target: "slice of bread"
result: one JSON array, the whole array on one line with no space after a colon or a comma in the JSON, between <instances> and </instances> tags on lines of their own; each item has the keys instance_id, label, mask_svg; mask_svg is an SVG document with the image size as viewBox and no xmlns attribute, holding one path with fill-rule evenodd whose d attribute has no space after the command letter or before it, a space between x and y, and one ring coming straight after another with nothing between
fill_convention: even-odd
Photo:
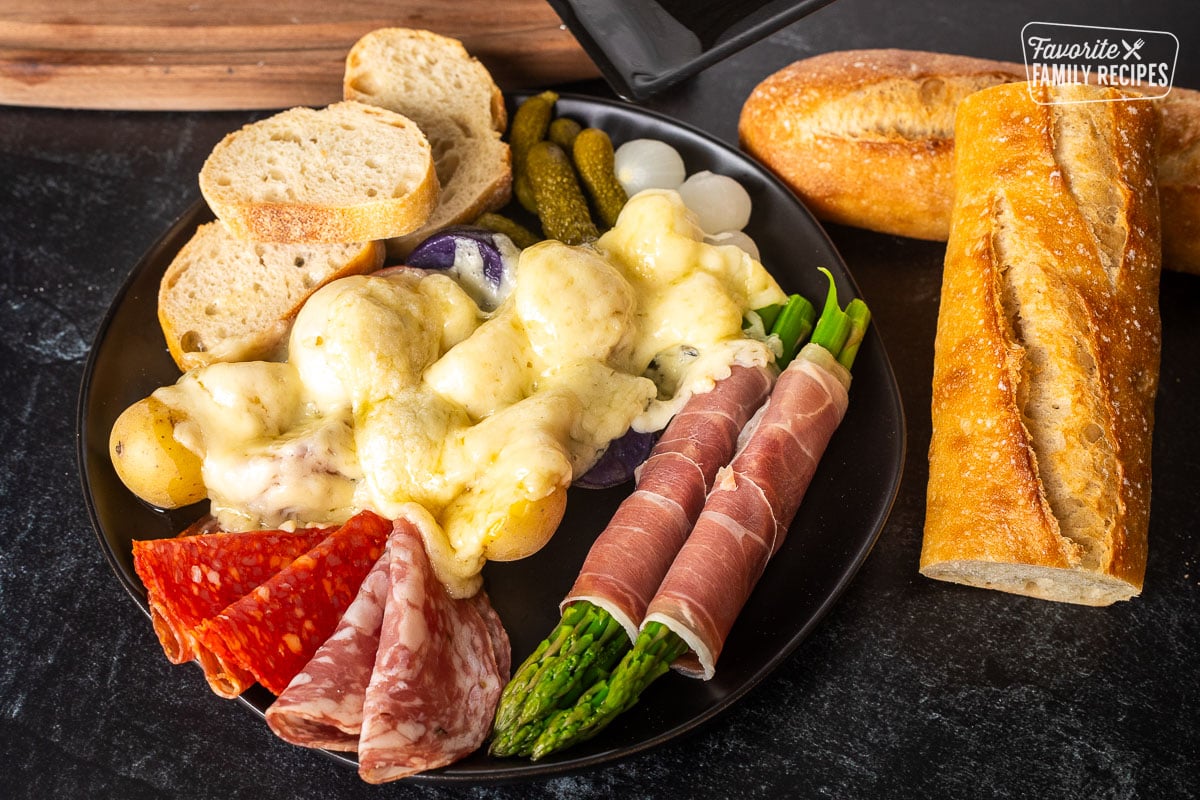
<instances>
[{"instance_id":1,"label":"slice of bread","mask_svg":"<svg viewBox=\"0 0 1200 800\"><path fill-rule=\"evenodd\" d=\"M354 45L347 56L344 83L344 97L389 109L415 120L429 139L442 192L439 203L427 223L417 232L388 241L388 254L402 258L432 231L452 224L473 221L479 214L505 206L511 197L511 163L508 145L500 139L508 123L503 97L486 68L466 51L460 41L422 30L383 28L367 34Z\"/></svg>"},{"instance_id":2,"label":"slice of bread","mask_svg":"<svg viewBox=\"0 0 1200 800\"><path fill-rule=\"evenodd\" d=\"M305 244L361 242L400 236L423 225L436 204L439 190L429 143L415 122L395 112L350 100L319 109L297 107L250 124L222 139L205 162L199 176L201 192L213 211L239 239Z\"/></svg>"},{"instance_id":3,"label":"slice of bread","mask_svg":"<svg viewBox=\"0 0 1200 800\"><path fill-rule=\"evenodd\" d=\"M335 278L377 270L385 260L383 242L330 245L298 245L245 242L233 236L220 221L201 225L168 267L159 286L158 317L171 355L182 371L219 361L240 361L271 358L286 339L293 318L309 295Z\"/></svg>"}]
</instances>

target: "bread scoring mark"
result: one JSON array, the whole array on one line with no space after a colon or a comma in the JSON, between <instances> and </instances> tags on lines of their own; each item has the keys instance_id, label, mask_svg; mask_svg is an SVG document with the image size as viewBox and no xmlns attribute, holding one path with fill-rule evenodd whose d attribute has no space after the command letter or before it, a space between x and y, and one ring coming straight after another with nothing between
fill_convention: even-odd
<instances>
[{"instance_id":1,"label":"bread scoring mark","mask_svg":"<svg viewBox=\"0 0 1200 800\"><path fill-rule=\"evenodd\" d=\"M992 240L999 296L1010 341L1020 356L1020 371L1016 392L1017 409L1028 435L1035 469L1062 536L1078 544L1083 552L1080 567L1098 570L1107 556L1115 521L1119 515L1119 473L1115 443L1104 433L1115 425L1107 399L1093 388L1101 384L1099 360L1085 329L1093 316L1083 298L1060 273L1060 259L1040 249L1034 236L1025 235L1005 195L999 192L991 204Z\"/></svg>"},{"instance_id":2,"label":"bread scoring mark","mask_svg":"<svg viewBox=\"0 0 1200 800\"><path fill-rule=\"evenodd\" d=\"M949 141L953 138L955 110L960 100L974 92L1012 79L996 73L942 79L931 77L919 81L908 77L881 80L858 87L808 110L805 126L811 135L863 141L894 141L899 139L911 142Z\"/></svg>"},{"instance_id":3,"label":"bread scoring mark","mask_svg":"<svg viewBox=\"0 0 1200 800\"><path fill-rule=\"evenodd\" d=\"M1102 265L1111 285L1116 284L1129 236L1129 228L1121 209L1125 207L1128 189L1119 178L1122 173L1114 145L1114 103L1086 102L1048 105L1054 159L1060 171L1066 187L1087 224L1088 230L1095 244Z\"/></svg>"}]
</instances>

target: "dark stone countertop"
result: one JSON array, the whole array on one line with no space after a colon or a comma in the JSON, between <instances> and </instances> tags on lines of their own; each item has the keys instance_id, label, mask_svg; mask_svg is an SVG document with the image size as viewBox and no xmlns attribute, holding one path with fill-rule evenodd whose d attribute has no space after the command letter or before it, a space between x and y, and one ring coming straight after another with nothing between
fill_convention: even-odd
<instances>
[{"instance_id":1,"label":"dark stone countertop","mask_svg":"<svg viewBox=\"0 0 1200 800\"><path fill-rule=\"evenodd\" d=\"M808 640L749 696L693 734L589 773L515 786L458 788L411 783L369 788L339 764L280 742L243 707L211 696L198 671L167 664L145 618L113 576L91 530L75 462L75 408L84 359L109 303L140 256L198 196L194 176L218 138L256 115L247 113L121 113L5 108L0 109L0 374L4 387L0 428L0 751L5 797L85 797L561 797L1001 797L1164 798L1196 796L1195 767L1200 761L1200 543L1197 537L1200 428L1192 417L1200 391L1200 277L1167 272L1162 279L1163 354L1155 442L1150 561L1142 597L1107 609L1073 607L933 582L917 575L927 471L931 361L943 246L835 227L829 231L874 310L902 389L909 437L903 484L887 526L857 578ZM1172 31L1182 40L1176 83L1200 87L1196 14L1184 1L984 2L840 0L646 104L734 142L739 105L759 79L797 58L835 49L874 47L933 49L1020 61L1019 28L1032 20Z\"/></svg>"}]
</instances>

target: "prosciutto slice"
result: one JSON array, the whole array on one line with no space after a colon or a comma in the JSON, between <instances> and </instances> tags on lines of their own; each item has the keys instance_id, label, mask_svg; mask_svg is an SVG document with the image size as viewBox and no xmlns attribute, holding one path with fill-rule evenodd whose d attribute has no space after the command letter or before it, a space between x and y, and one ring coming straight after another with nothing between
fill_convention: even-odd
<instances>
[{"instance_id":1,"label":"prosciutto slice","mask_svg":"<svg viewBox=\"0 0 1200 800\"><path fill-rule=\"evenodd\" d=\"M389 556L385 552L366 576L356 596L332 634L265 713L267 723L280 738L296 745L346 751L357 750L362 721L365 693L373 670L389 587L390 567Z\"/></svg>"},{"instance_id":2,"label":"prosciutto slice","mask_svg":"<svg viewBox=\"0 0 1200 800\"><path fill-rule=\"evenodd\" d=\"M389 586L373 672L366 690L358 752L360 776L369 783L382 783L446 765L476 750L487 736L511 660L509 644L499 620L482 592L469 599L451 599L434 575L418 530L405 520L398 520L388 541Z\"/></svg>"},{"instance_id":3,"label":"prosciutto slice","mask_svg":"<svg viewBox=\"0 0 1200 800\"><path fill-rule=\"evenodd\" d=\"M748 428L748 435L729 466L721 470L693 531L679 552L647 610L645 622L659 621L681 637L691 649L672 666L685 674L709 680L728 633L769 560L782 544L827 444L843 418L848 402L849 373L823 348L809 344L802 350L780 377L766 405Z\"/></svg>"},{"instance_id":4,"label":"prosciutto slice","mask_svg":"<svg viewBox=\"0 0 1200 800\"><path fill-rule=\"evenodd\" d=\"M729 376L717 383L711 391L693 396L669 424L639 472L635 491L623 502L604 531L595 540L575 582L559 608L585 599L608 612L624 627L633 642L648 605L696 521L719 468L728 463L735 450L739 433L770 392L774 376L771 368L734 365Z\"/></svg>"}]
</instances>

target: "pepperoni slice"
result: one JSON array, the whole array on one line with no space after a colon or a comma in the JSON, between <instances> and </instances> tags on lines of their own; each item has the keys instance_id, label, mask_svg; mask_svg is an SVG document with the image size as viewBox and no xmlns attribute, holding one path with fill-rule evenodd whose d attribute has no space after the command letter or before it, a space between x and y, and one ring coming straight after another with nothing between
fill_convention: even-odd
<instances>
[{"instance_id":1,"label":"pepperoni slice","mask_svg":"<svg viewBox=\"0 0 1200 800\"><path fill-rule=\"evenodd\" d=\"M135 570L146 588L152 624L168 659L175 664L198 659L211 685L218 694L229 697L229 681L222 676L233 673L234 683L248 679L236 666L223 663L199 641L199 629L203 621L215 616L228 605L255 589L327 536L330 530L313 528L293 532L269 531L196 535L192 527L178 538L136 541L132 545Z\"/></svg>"},{"instance_id":2,"label":"pepperoni slice","mask_svg":"<svg viewBox=\"0 0 1200 800\"><path fill-rule=\"evenodd\" d=\"M365 577L382 552L393 524L365 510L255 589L200 625L200 642L223 661L238 666L274 694L280 694L332 632L357 593Z\"/></svg>"}]
</instances>

